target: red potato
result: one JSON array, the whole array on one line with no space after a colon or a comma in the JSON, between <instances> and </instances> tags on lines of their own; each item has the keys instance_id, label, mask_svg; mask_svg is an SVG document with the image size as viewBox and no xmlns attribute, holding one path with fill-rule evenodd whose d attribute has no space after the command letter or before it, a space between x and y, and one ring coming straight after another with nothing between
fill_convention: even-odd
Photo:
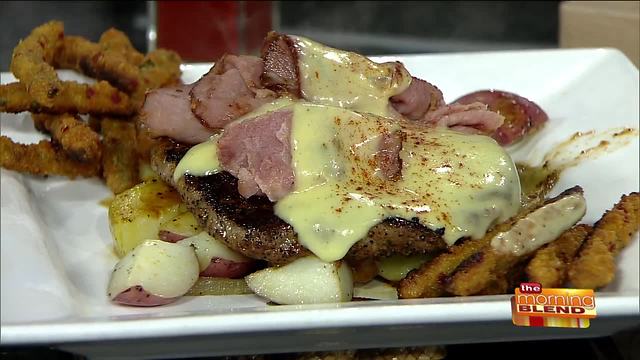
<instances>
[{"instance_id":1,"label":"red potato","mask_svg":"<svg viewBox=\"0 0 640 360\"><path fill-rule=\"evenodd\" d=\"M528 134L532 133L539 129L549 118L542 108L533 102L516 94L504 91L494 90L481 90L463 96L454 101L454 103L466 104L470 104L474 102L480 102L486 104L490 110L499 113L505 117L504 124L499 128L495 132L492 136L497 142L504 146L516 143Z\"/></svg>"},{"instance_id":2,"label":"red potato","mask_svg":"<svg viewBox=\"0 0 640 360\"><path fill-rule=\"evenodd\" d=\"M211 259L210 263L204 270L200 272L200 276L207 277L229 278L232 279L242 278L252 272L255 268L255 261L236 262L216 257Z\"/></svg>"},{"instance_id":3,"label":"red potato","mask_svg":"<svg viewBox=\"0 0 640 360\"><path fill-rule=\"evenodd\" d=\"M128 288L117 295L111 300L119 304L133 306L148 307L166 305L176 300L178 298L165 298L151 294L145 290L142 286L136 285Z\"/></svg>"},{"instance_id":4,"label":"red potato","mask_svg":"<svg viewBox=\"0 0 640 360\"><path fill-rule=\"evenodd\" d=\"M185 239L178 242L178 244L190 247L194 249L200 266L200 276L230 278L239 278L245 276L255 269L256 261L246 257L230 249L225 244L211 236L206 231L199 234Z\"/></svg>"},{"instance_id":5,"label":"red potato","mask_svg":"<svg viewBox=\"0 0 640 360\"><path fill-rule=\"evenodd\" d=\"M175 243L179 241L187 238L189 236L186 236L170 232L171 231L164 230L160 230L158 234L160 240L167 241L165 242Z\"/></svg>"},{"instance_id":6,"label":"red potato","mask_svg":"<svg viewBox=\"0 0 640 360\"><path fill-rule=\"evenodd\" d=\"M192 236L199 234L202 230L198 224L196 219L191 212L187 211L161 223L158 232L158 238L161 240L174 243Z\"/></svg>"},{"instance_id":7,"label":"red potato","mask_svg":"<svg viewBox=\"0 0 640 360\"><path fill-rule=\"evenodd\" d=\"M110 299L117 304L144 307L164 305L173 302L186 293L198 279L200 269L198 259L193 248L158 240L146 240L124 256L115 266L110 279L107 291Z\"/></svg>"}]
</instances>

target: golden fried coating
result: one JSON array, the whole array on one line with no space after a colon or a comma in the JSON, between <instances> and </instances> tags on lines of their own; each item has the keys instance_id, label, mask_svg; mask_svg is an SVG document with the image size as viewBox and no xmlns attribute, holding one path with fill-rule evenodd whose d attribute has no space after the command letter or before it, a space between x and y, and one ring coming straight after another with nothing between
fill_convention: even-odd
<instances>
[{"instance_id":1,"label":"golden fried coating","mask_svg":"<svg viewBox=\"0 0 640 360\"><path fill-rule=\"evenodd\" d=\"M46 107L41 105L30 96L22 83L13 83L0 85L0 112L17 113L27 111L34 113L73 113L102 115L125 116L131 115L134 111L129 96L115 89L107 81L100 81L94 84L83 84L71 81L64 81L61 89L51 105Z\"/></svg>"},{"instance_id":2,"label":"golden fried coating","mask_svg":"<svg viewBox=\"0 0 640 360\"><path fill-rule=\"evenodd\" d=\"M138 161L136 152L135 129L135 124L131 121L125 121L117 119L103 118L101 121L101 126L103 137L104 154L103 155L103 177L105 178L107 186L116 194L128 189L139 183Z\"/></svg>"},{"instance_id":3,"label":"golden fried coating","mask_svg":"<svg viewBox=\"0 0 640 360\"><path fill-rule=\"evenodd\" d=\"M43 176L50 175L60 175L67 176L71 178L79 177L91 177L99 175L100 171L100 162L81 163L70 158L59 148L54 145L49 141L43 140L36 144L19 144L14 142L6 136L0 136L0 165L5 168L12 170Z\"/></svg>"},{"instance_id":4,"label":"golden fried coating","mask_svg":"<svg viewBox=\"0 0 640 360\"><path fill-rule=\"evenodd\" d=\"M182 61L179 55L173 51L162 49L158 49L147 54L141 65L139 66L140 70L142 86L140 86L136 92L132 94L132 99L140 108L143 104L146 91L157 88L172 85L179 83L181 74L180 65Z\"/></svg>"},{"instance_id":5,"label":"golden fried coating","mask_svg":"<svg viewBox=\"0 0 640 360\"><path fill-rule=\"evenodd\" d=\"M136 91L140 85L140 71L137 66L127 61L126 57L120 51L104 51L100 45L78 36L66 36L63 40L62 45L56 53L55 58L55 64L58 68L73 69L83 73L88 76L107 81L115 87L127 93L132 93Z\"/></svg>"},{"instance_id":6,"label":"golden fried coating","mask_svg":"<svg viewBox=\"0 0 640 360\"><path fill-rule=\"evenodd\" d=\"M58 78L55 69L50 65L57 50L60 46L64 35L64 27L61 21L51 21L34 29L28 37L21 41L14 49L11 62L10 69L13 73L21 82L32 99L42 106L51 106L61 90L62 83Z\"/></svg>"},{"instance_id":7,"label":"golden fried coating","mask_svg":"<svg viewBox=\"0 0 640 360\"><path fill-rule=\"evenodd\" d=\"M120 54L130 63L137 66L141 64L145 56L134 48L126 34L114 28L110 28L102 34L99 40L99 44L104 51L112 51Z\"/></svg>"},{"instance_id":8,"label":"golden fried coating","mask_svg":"<svg viewBox=\"0 0 640 360\"><path fill-rule=\"evenodd\" d=\"M536 252L534 256L528 264L526 268L527 277L528 281L540 283L543 288L554 288L563 286L566 280L569 265L574 258L579 248L592 230L592 226L585 224L579 224L566 231L556 240L544 246Z\"/></svg>"},{"instance_id":9,"label":"golden fried coating","mask_svg":"<svg viewBox=\"0 0 640 360\"><path fill-rule=\"evenodd\" d=\"M47 114L33 114L32 116L36 128L41 131L46 133L50 133L54 142L60 145L66 154L73 159L82 162L99 162L101 158L102 148L99 135L95 132L81 119L75 116L68 114L57 115Z\"/></svg>"},{"instance_id":10,"label":"golden fried coating","mask_svg":"<svg viewBox=\"0 0 640 360\"><path fill-rule=\"evenodd\" d=\"M446 291L454 295L465 296L477 294L483 292L489 287L494 287L498 284L504 284L506 278L508 285L513 275L514 269L518 267L522 268L524 263L533 256L534 252L527 253L517 256L510 253L502 253L495 250L492 246L487 246L464 262L451 276L444 279L445 287ZM582 193L582 189L578 187L574 187L567 190L556 197L538 205L536 209L530 209L531 213L546 204L554 202L566 196L576 193ZM520 219L527 216L523 216L519 215ZM530 236L535 236L535 234L530 234ZM569 224L571 227L575 224Z\"/></svg>"},{"instance_id":11,"label":"golden fried coating","mask_svg":"<svg viewBox=\"0 0 640 360\"><path fill-rule=\"evenodd\" d=\"M620 200L612 209L607 211L595 224L593 230L580 249L578 255L570 265L568 274L569 280L574 287L588 289L595 289L603 287L610 283L614 278L616 269L615 257L630 241L639 228L640 195L637 191L630 194L622 196Z\"/></svg>"},{"instance_id":12,"label":"golden fried coating","mask_svg":"<svg viewBox=\"0 0 640 360\"><path fill-rule=\"evenodd\" d=\"M438 256L431 261L427 262L417 269L409 273L404 279L400 281L398 290L400 298L438 297L444 293L443 280L452 273L467 259L489 245L491 238L495 233L491 232L491 237L488 236L478 240L468 240L451 247L444 253Z\"/></svg>"}]
</instances>

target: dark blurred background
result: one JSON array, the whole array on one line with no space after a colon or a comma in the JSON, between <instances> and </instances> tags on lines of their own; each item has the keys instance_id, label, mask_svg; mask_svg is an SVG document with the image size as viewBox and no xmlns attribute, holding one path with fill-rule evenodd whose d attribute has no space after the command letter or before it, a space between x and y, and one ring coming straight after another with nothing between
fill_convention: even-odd
<instances>
[{"instance_id":1,"label":"dark blurred background","mask_svg":"<svg viewBox=\"0 0 640 360\"><path fill-rule=\"evenodd\" d=\"M331 45L368 54L419 53L558 47L558 1L525 1L519 2L497 1L362 1L352 2L322 1L238 1L197 2L193 1L152 3L121 1L63 1L41 2L5 1L0 3L0 71L8 70L12 48L36 26L52 19L63 20L67 34L82 35L96 42L103 30L113 26L127 33L136 47L143 51L147 50L147 31L150 24L157 23L157 45L177 49L185 59L191 61L212 61L224 51L255 52L268 29L308 36ZM198 49L188 48L191 44L200 44Z\"/></svg>"}]
</instances>

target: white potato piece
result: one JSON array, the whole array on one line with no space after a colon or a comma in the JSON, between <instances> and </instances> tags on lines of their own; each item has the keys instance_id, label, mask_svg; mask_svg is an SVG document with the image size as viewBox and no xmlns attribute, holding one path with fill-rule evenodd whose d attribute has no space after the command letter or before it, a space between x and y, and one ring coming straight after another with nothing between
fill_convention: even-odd
<instances>
[{"instance_id":1,"label":"white potato piece","mask_svg":"<svg viewBox=\"0 0 640 360\"><path fill-rule=\"evenodd\" d=\"M191 247L179 245L159 240L146 240L126 255L116 264L108 286L108 295L114 302L127 305L140 306L155 306L165 304L172 301L188 292L198 279L199 271L198 261L194 251Z\"/></svg>"},{"instance_id":2,"label":"white potato piece","mask_svg":"<svg viewBox=\"0 0 640 360\"><path fill-rule=\"evenodd\" d=\"M147 239L157 239L160 225L164 221L175 217L179 214L187 211L180 198L179 194L171 187L159 180L152 180L137 185L117 195L111 203L109 209L109 223L114 242L116 253L120 258Z\"/></svg>"},{"instance_id":3,"label":"white potato piece","mask_svg":"<svg viewBox=\"0 0 640 360\"><path fill-rule=\"evenodd\" d=\"M225 244L211 236L206 232L203 231L197 235L178 241L177 244L190 247L194 249L199 262L200 272L200 276L232 278L237 278L245 276L254 269L255 261L244 256L228 248Z\"/></svg>"},{"instance_id":4,"label":"white potato piece","mask_svg":"<svg viewBox=\"0 0 640 360\"><path fill-rule=\"evenodd\" d=\"M160 224L158 236L161 240L172 242L176 242L189 237L197 235L202 231L195 217L191 212L187 211L171 219L167 220Z\"/></svg>"},{"instance_id":5,"label":"white potato piece","mask_svg":"<svg viewBox=\"0 0 640 360\"><path fill-rule=\"evenodd\" d=\"M261 270L249 275L245 279L249 287L258 295L279 304L301 304L334 303L351 301L353 293L353 283L351 269L342 261L327 263L314 256L309 256L298 259L291 263L280 267L274 267Z\"/></svg>"},{"instance_id":6,"label":"white potato piece","mask_svg":"<svg viewBox=\"0 0 640 360\"><path fill-rule=\"evenodd\" d=\"M357 298L377 300L397 300L398 298L397 289L391 285L382 281L374 279L367 283L362 285L358 285L354 287L354 293L353 297Z\"/></svg>"}]
</instances>

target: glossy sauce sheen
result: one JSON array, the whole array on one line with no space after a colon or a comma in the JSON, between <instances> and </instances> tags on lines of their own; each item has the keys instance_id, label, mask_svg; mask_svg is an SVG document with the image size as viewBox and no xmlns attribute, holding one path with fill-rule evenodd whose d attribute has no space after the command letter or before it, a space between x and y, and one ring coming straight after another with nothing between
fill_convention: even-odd
<instances>
[{"instance_id":1,"label":"glossy sauce sheen","mask_svg":"<svg viewBox=\"0 0 640 360\"><path fill-rule=\"evenodd\" d=\"M548 204L541 207L517 222L512 228L505 232L498 233L491 241L491 246L497 251L501 253L517 256L525 255L558 238L561 234L572 226L583 217L586 211L586 202L582 194L574 194Z\"/></svg>"},{"instance_id":2,"label":"glossy sauce sheen","mask_svg":"<svg viewBox=\"0 0 640 360\"><path fill-rule=\"evenodd\" d=\"M214 135L207 141L193 146L183 157L175 169L173 179L176 183L183 175L188 174L195 176L203 176L215 174L221 170L218 155L218 151L217 142L220 135Z\"/></svg>"},{"instance_id":3,"label":"glossy sauce sheen","mask_svg":"<svg viewBox=\"0 0 640 360\"><path fill-rule=\"evenodd\" d=\"M277 215L295 228L300 243L326 262L342 259L353 244L365 236L371 227L390 217L398 217L418 221L433 230L444 229L443 239L450 245L463 236L480 238L494 222L506 220L518 211L520 203L520 187L516 169L509 155L491 137L463 134L443 129L420 131L401 127L398 122L370 114L361 114L340 108L306 104L295 104L292 124L293 162L296 182L294 191L283 198L274 206ZM374 156L384 132L402 131L406 135L400 155L403 161L402 178L397 181L388 181L377 175L379 171Z\"/></svg>"},{"instance_id":4,"label":"glossy sauce sheen","mask_svg":"<svg viewBox=\"0 0 640 360\"><path fill-rule=\"evenodd\" d=\"M412 79L407 70L398 63L391 62L385 63L376 63L359 54L335 49L302 37L291 36L298 52L298 65L300 76L301 91L304 98L311 102L319 104L345 108L360 112L367 112L382 116L393 116L394 112L387 103L390 97L401 93L409 87Z\"/></svg>"},{"instance_id":5,"label":"glossy sauce sheen","mask_svg":"<svg viewBox=\"0 0 640 360\"><path fill-rule=\"evenodd\" d=\"M394 63L376 64L363 56L330 48L299 37L293 39L300 54L299 63L302 93L308 102L284 100L269 104L235 121L250 121L254 117L274 110L288 108L293 111L291 134L292 164L295 176L294 190L275 204L275 214L295 228L300 243L324 261L340 260L356 242L364 237L373 226L391 216L419 222L435 231L443 231L443 238L450 246L463 237L481 238L490 226L516 214L520 206L520 184L515 166L507 152L488 136L463 134L445 129L416 129L406 120L399 120L389 105L389 97L399 94L410 85L411 77L401 65ZM383 179L375 157L383 134L401 131L403 140L401 153L402 171L400 179L393 181ZM189 153L194 157L203 150L208 158L213 151L199 149ZM191 167L189 159L187 164L179 163L182 174Z\"/></svg>"}]
</instances>

